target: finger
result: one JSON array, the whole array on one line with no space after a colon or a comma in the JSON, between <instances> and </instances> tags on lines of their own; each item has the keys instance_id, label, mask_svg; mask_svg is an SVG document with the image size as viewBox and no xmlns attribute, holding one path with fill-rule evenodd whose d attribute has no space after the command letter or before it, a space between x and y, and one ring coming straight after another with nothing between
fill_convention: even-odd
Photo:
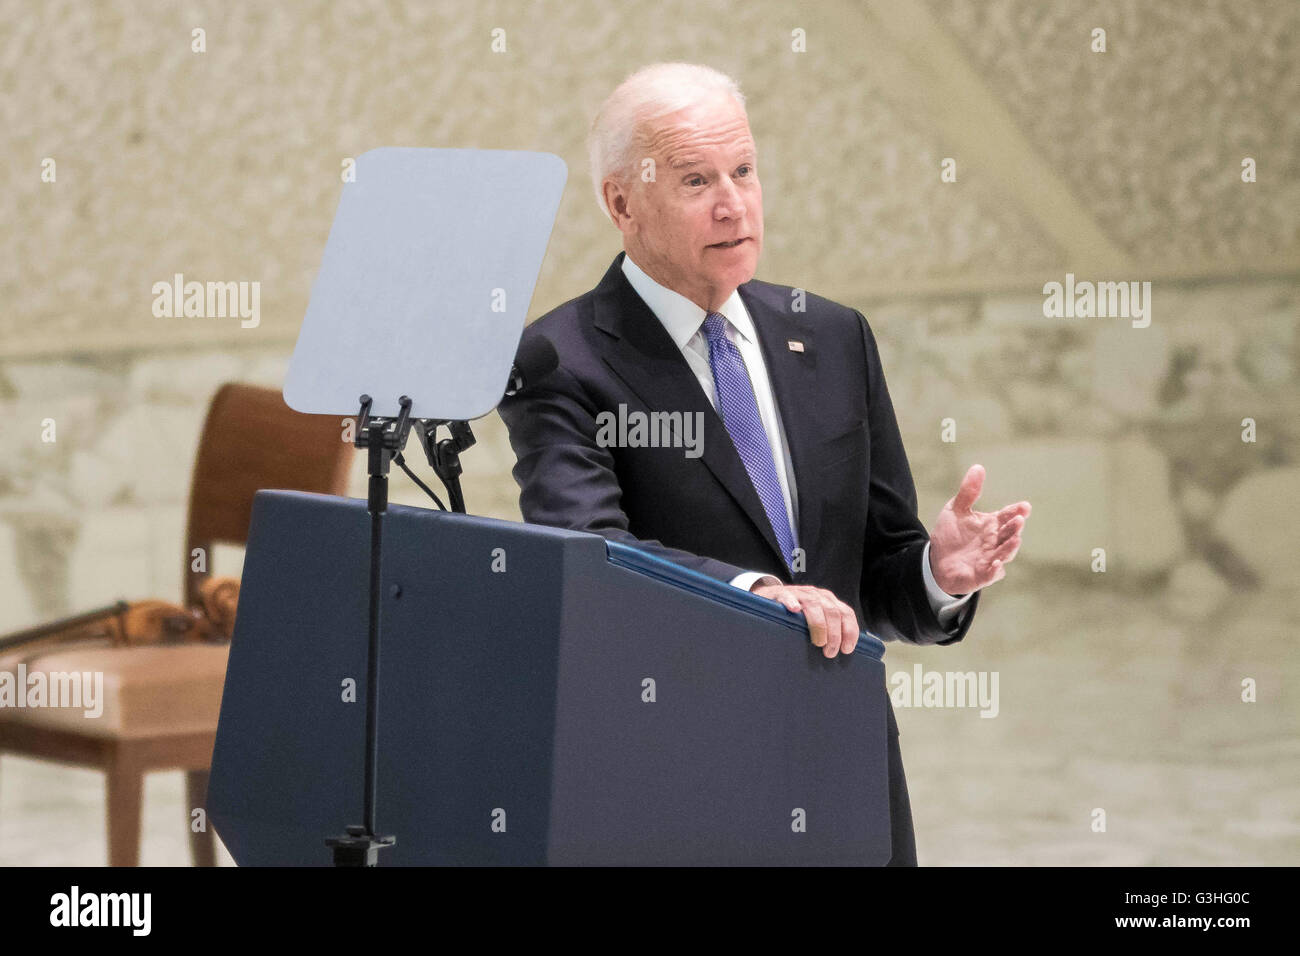
<instances>
[{"instance_id":1,"label":"finger","mask_svg":"<svg viewBox=\"0 0 1300 956\"><path fill-rule=\"evenodd\" d=\"M858 619L852 608L843 601L836 600L835 604L840 613L840 654L853 654L853 645L858 643Z\"/></svg>"},{"instance_id":2,"label":"finger","mask_svg":"<svg viewBox=\"0 0 1300 956\"><path fill-rule=\"evenodd\" d=\"M1013 560L1019 549L1021 544L1021 536L1016 534L1001 544L994 552L992 556L993 562L999 564L1005 564Z\"/></svg>"},{"instance_id":3,"label":"finger","mask_svg":"<svg viewBox=\"0 0 1300 956\"><path fill-rule=\"evenodd\" d=\"M823 650L825 658L834 658L839 652L842 636L842 629L841 616L838 606L838 601L824 593L818 596L822 602L821 608L825 619L826 631L826 640Z\"/></svg>"},{"instance_id":4,"label":"finger","mask_svg":"<svg viewBox=\"0 0 1300 956\"><path fill-rule=\"evenodd\" d=\"M987 564L981 561L974 565L971 570L974 577L974 588L978 589L986 587L1005 576L1005 564L1014 558L1020 546L1020 540L1017 536L1000 545L988 558Z\"/></svg>"},{"instance_id":5,"label":"finger","mask_svg":"<svg viewBox=\"0 0 1300 956\"><path fill-rule=\"evenodd\" d=\"M994 583L1005 577L1005 568L1004 564L1001 560L995 559L991 565L992 575L989 584Z\"/></svg>"},{"instance_id":6,"label":"finger","mask_svg":"<svg viewBox=\"0 0 1300 956\"><path fill-rule=\"evenodd\" d=\"M999 523L1003 523L1017 516L1029 517L1031 507L1029 501L1021 501L1005 507L996 512Z\"/></svg>"},{"instance_id":7,"label":"finger","mask_svg":"<svg viewBox=\"0 0 1300 956\"><path fill-rule=\"evenodd\" d=\"M812 645L823 648L827 642L827 632L825 616L820 605L809 602L805 607L803 612L809 627Z\"/></svg>"},{"instance_id":8,"label":"finger","mask_svg":"<svg viewBox=\"0 0 1300 956\"><path fill-rule=\"evenodd\" d=\"M1019 534L1025 523L1025 518L1017 516L1013 518L999 529L997 537L996 544L1000 545L1007 541L1011 536Z\"/></svg>"},{"instance_id":9,"label":"finger","mask_svg":"<svg viewBox=\"0 0 1300 956\"><path fill-rule=\"evenodd\" d=\"M786 586L783 593L789 598L793 605L792 609L801 614L809 605L806 586Z\"/></svg>"},{"instance_id":10,"label":"finger","mask_svg":"<svg viewBox=\"0 0 1300 956\"><path fill-rule=\"evenodd\" d=\"M780 604L791 612L798 613L801 609L797 594L791 589L782 585L760 585L758 590L752 592L763 598Z\"/></svg>"},{"instance_id":11,"label":"finger","mask_svg":"<svg viewBox=\"0 0 1300 956\"><path fill-rule=\"evenodd\" d=\"M841 644L841 651L845 654L853 654L857 643L860 629L854 611L846 604L841 603L843 611L843 634Z\"/></svg>"},{"instance_id":12,"label":"finger","mask_svg":"<svg viewBox=\"0 0 1300 956\"><path fill-rule=\"evenodd\" d=\"M953 500L953 508L957 513L968 512L980 495L985 475L984 467L977 464L971 466L963 478L957 494Z\"/></svg>"}]
</instances>

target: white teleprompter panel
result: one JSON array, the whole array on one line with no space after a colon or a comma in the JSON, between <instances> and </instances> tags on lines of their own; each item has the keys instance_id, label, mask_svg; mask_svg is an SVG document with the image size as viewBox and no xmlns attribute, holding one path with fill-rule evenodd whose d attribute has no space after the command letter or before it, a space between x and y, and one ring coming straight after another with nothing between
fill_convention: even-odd
<instances>
[{"instance_id":1,"label":"white teleprompter panel","mask_svg":"<svg viewBox=\"0 0 1300 956\"><path fill-rule=\"evenodd\" d=\"M402 394L413 398L412 417L470 420L489 413L502 398L567 176L565 162L549 152L388 147L370 150L357 158L355 182L345 183L282 392L289 407L304 413L356 414L361 393L373 397L373 415L397 416Z\"/></svg>"}]
</instances>

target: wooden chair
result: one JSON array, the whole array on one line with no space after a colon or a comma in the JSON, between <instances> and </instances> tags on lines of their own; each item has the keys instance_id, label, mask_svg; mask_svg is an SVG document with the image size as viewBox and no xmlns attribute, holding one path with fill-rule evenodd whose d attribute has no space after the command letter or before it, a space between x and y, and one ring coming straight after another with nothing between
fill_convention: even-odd
<instances>
[{"instance_id":1,"label":"wooden chair","mask_svg":"<svg viewBox=\"0 0 1300 956\"><path fill-rule=\"evenodd\" d=\"M31 671L103 671L103 716L88 720L79 708L0 709L0 755L10 753L101 769L106 775L109 864L118 867L138 864L143 776L153 770L182 769L187 773L187 811L203 807L229 646L222 644L183 644L117 648L71 644L24 655L19 647L0 660L0 670L14 670L21 659ZM183 602L187 608L199 606L199 584L210 571L212 548L218 543L245 545L254 493L263 487L345 495L353 446L343 440L338 417L302 414L288 408L277 390L232 383L221 386L210 404L193 470L185 546ZM209 826L196 833L190 826L190 850L196 865L215 864L215 842ZM203 549L205 571L194 571L196 549Z\"/></svg>"}]
</instances>

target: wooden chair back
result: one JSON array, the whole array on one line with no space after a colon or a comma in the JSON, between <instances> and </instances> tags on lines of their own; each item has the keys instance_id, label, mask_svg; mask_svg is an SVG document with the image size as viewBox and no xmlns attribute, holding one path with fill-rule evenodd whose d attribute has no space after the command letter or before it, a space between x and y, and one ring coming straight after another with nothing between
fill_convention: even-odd
<instances>
[{"instance_id":1,"label":"wooden chair back","mask_svg":"<svg viewBox=\"0 0 1300 956\"><path fill-rule=\"evenodd\" d=\"M354 445L344 441L342 419L329 415L307 415L288 408L279 390L229 382L218 390L210 405L201 436L192 477L184 559L185 607L194 607L199 601L199 584L211 571L212 547L219 543L239 545L246 544L254 495L260 489L287 489L338 495L346 494L349 470L355 451ZM203 548L205 570L195 571L194 553Z\"/></svg>"}]
</instances>

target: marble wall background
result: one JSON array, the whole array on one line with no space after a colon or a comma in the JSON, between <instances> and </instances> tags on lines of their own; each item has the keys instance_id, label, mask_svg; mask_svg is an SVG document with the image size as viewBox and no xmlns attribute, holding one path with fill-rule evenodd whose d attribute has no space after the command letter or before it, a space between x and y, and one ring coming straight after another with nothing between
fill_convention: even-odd
<instances>
[{"instance_id":1,"label":"marble wall background","mask_svg":"<svg viewBox=\"0 0 1300 956\"><path fill-rule=\"evenodd\" d=\"M888 669L999 671L1001 714L989 721L968 710L898 709L922 863L1285 863L1300 861L1300 756L1296 634L1300 274L1300 8L1285 0L1249 4L928 0L925 4L828 2L810 9L771 3L53 3L0 2L0 185L5 226L0 287L0 633L119 597L177 597L186 493L200 425L211 395L226 380L280 385L337 200L340 161L379 144L541 149L564 156L571 174L530 314L591 288L620 246L591 199L581 144L595 105L633 67L665 58L710 62L741 80L760 151L768 237L760 277L805 287L862 309L876 330L927 523L975 460L988 467L987 506L1029 497L1035 508L1022 552L960 646L930 650L890 646ZM95 775L6 757L0 770L0 864L102 862L102 797ZM149 286L179 271L191 278L262 282L262 324L255 330L221 319L154 319ZM1152 281L1153 321L1044 318L1042 283L1079 278ZM464 457L471 510L518 520L505 431L494 414L474 425L480 443ZM144 863L186 862L179 777L160 776L148 789ZM393 500L420 504L420 493L397 475ZM1107 53L1090 52L1090 30L1107 29ZM1107 808L1108 832L1090 831L1092 808ZM944 157L957 159L957 183L939 181ZM1258 682L1258 703L1240 702L1245 677ZM58 421L58 442L41 442L42 419ZM207 53L190 51L193 28L206 29ZM1240 180L1245 156L1257 160L1258 182ZM490 52L495 27L506 30L507 53ZM40 181L45 157L57 160L57 182ZM1096 547L1108 552L1105 574L1090 570ZM234 552L217 555L217 571L238 569ZM1242 419L1256 421L1257 441L1242 442ZM790 51L796 29L806 33L807 53ZM942 420L954 420L957 441L942 441ZM352 492L365 495L359 457Z\"/></svg>"}]
</instances>

